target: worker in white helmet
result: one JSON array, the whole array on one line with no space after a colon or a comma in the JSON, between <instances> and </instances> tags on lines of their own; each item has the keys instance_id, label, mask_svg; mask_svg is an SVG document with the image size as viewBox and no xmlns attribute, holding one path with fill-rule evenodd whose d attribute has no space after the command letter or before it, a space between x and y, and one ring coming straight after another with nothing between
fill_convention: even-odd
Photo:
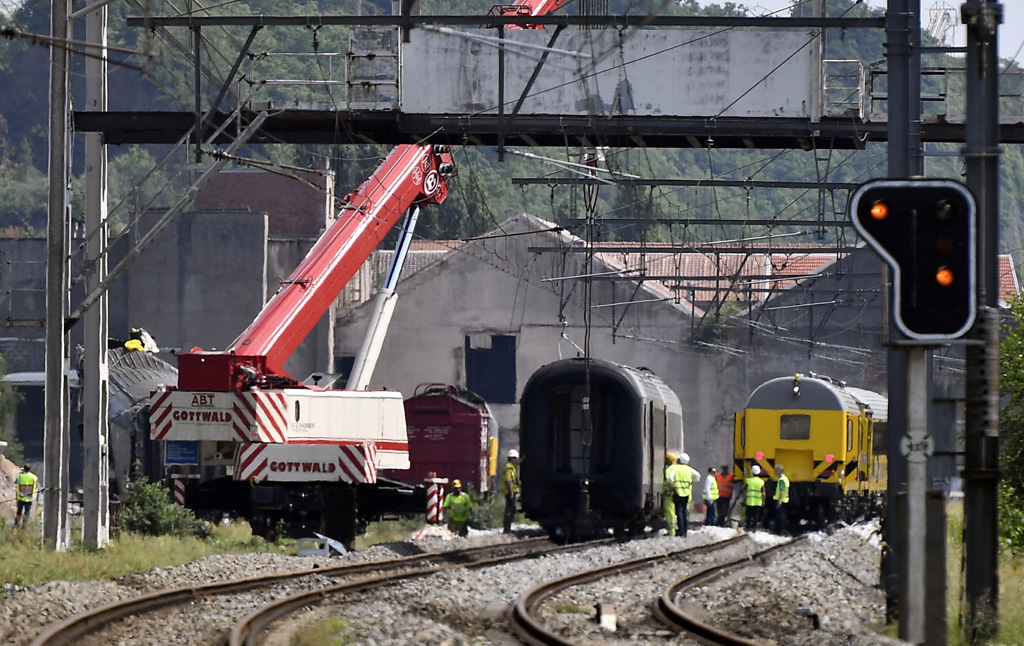
<instances>
[{"instance_id":1,"label":"worker in white helmet","mask_svg":"<svg viewBox=\"0 0 1024 646\"><path fill-rule=\"evenodd\" d=\"M751 469L751 476L745 479L744 483L746 491L745 502L745 530L752 531L757 528L764 502L764 481L760 478L761 470L758 465L754 465Z\"/></svg>"},{"instance_id":2,"label":"worker in white helmet","mask_svg":"<svg viewBox=\"0 0 1024 646\"><path fill-rule=\"evenodd\" d=\"M519 451L513 448L508 451L506 463L503 470L501 482L501 490L505 498L505 507L503 519L503 533L511 534L511 526L517 510L516 499L520 492L520 485L518 471Z\"/></svg>"},{"instance_id":3,"label":"worker in white helmet","mask_svg":"<svg viewBox=\"0 0 1024 646\"><path fill-rule=\"evenodd\" d=\"M693 490L694 484L700 482L701 473L689 465L690 458L688 454L684 452L679 454L677 461L678 463L674 481L675 491L674 497L678 527L678 536L687 537L689 524L688 519L688 509Z\"/></svg>"}]
</instances>

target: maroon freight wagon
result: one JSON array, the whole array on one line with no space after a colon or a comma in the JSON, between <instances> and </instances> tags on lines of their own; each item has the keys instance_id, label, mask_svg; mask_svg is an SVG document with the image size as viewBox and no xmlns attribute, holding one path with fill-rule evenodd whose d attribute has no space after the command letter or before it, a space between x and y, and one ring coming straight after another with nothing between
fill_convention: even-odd
<instances>
[{"instance_id":1,"label":"maroon freight wagon","mask_svg":"<svg viewBox=\"0 0 1024 646\"><path fill-rule=\"evenodd\" d=\"M432 472L437 478L460 479L465 487L471 487L482 494L491 490L491 473L489 457L489 446L497 444L497 426L483 398L473 392L450 385L433 383L419 385L412 396L404 401L408 433L410 464L410 470L390 470L382 472L385 477L412 484L421 484Z\"/></svg>"}]
</instances>

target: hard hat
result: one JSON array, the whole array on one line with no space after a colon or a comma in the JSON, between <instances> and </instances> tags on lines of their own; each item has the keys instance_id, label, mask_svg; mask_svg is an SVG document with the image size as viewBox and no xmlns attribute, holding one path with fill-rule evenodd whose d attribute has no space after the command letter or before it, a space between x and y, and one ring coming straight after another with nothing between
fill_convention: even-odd
<instances>
[{"instance_id":1,"label":"hard hat","mask_svg":"<svg viewBox=\"0 0 1024 646\"><path fill-rule=\"evenodd\" d=\"M515 449L510 449L508 452L507 457L511 459L514 458L519 458L519 452Z\"/></svg>"},{"instance_id":2,"label":"hard hat","mask_svg":"<svg viewBox=\"0 0 1024 646\"><path fill-rule=\"evenodd\" d=\"M666 462L672 463L676 462L677 457L676 454L670 452L666 454L665 458Z\"/></svg>"},{"instance_id":3,"label":"hard hat","mask_svg":"<svg viewBox=\"0 0 1024 646\"><path fill-rule=\"evenodd\" d=\"M126 349L134 351L144 351L144 345L140 340L136 339L130 339L123 345Z\"/></svg>"},{"instance_id":4,"label":"hard hat","mask_svg":"<svg viewBox=\"0 0 1024 646\"><path fill-rule=\"evenodd\" d=\"M683 464L688 464L690 460L690 456L686 452L682 452L679 457L679 461Z\"/></svg>"},{"instance_id":5,"label":"hard hat","mask_svg":"<svg viewBox=\"0 0 1024 646\"><path fill-rule=\"evenodd\" d=\"M458 479L454 479L452 483L453 488L461 488L462 484L460 480Z\"/></svg>"},{"instance_id":6,"label":"hard hat","mask_svg":"<svg viewBox=\"0 0 1024 646\"><path fill-rule=\"evenodd\" d=\"M761 473L761 469L758 465L754 465L751 471L754 476L760 475L759 474Z\"/></svg>"}]
</instances>

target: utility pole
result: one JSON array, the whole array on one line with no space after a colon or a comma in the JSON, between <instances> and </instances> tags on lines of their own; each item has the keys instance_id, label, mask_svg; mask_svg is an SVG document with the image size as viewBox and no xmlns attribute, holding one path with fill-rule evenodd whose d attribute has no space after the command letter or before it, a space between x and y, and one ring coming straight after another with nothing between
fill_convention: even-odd
<instances>
[{"instance_id":1,"label":"utility pole","mask_svg":"<svg viewBox=\"0 0 1024 646\"><path fill-rule=\"evenodd\" d=\"M108 425L109 403L109 371L107 359L108 313L107 296L105 290L84 316L84 358L80 386L83 390L84 431L83 436L84 461L83 540L86 546L94 549L106 546L109 541L109 434ZM86 227L87 235L85 273L86 293L96 289L107 273L107 150L100 133L86 133L85 138L86 170ZM107 39L107 7L101 0L90 0L86 22L87 38L90 56L86 58L86 111L102 111L107 109L106 49Z\"/></svg>"},{"instance_id":2,"label":"utility pole","mask_svg":"<svg viewBox=\"0 0 1024 646\"><path fill-rule=\"evenodd\" d=\"M964 621L968 642L973 643L995 636L998 626L998 557L999 403L998 222L999 115L997 27L1002 21L1002 5L984 0L969 0L962 5L962 21L967 27L966 79L967 97L965 158L967 183L976 197L978 207L979 261L978 300L981 311L971 336L975 342L967 347L966 358L964 543L966 602Z\"/></svg>"},{"instance_id":3,"label":"utility pole","mask_svg":"<svg viewBox=\"0 0 1024 646\"><path fill-rule=\"evenodd\" d=\"M906 178L923 173L920 149L920 52L919 0L889 0L886 15L886 56L888 63L889 106L888 121L888 174L890 178ZM902 440L909 432L907 406L890 406L887 446L888 473L887 508L891 511L884 527L887 548L883 554L882 576L887 602L887 621L900 620L901 637L905 637L907 622L903 613L906 608L905 600L900 598L900 590L906 582L905 569L906 559L900 559L906 552L905 532L900 532L895 513L901 506L901 493L907 481L907 463L902 451ZM906 348L890 345L888 351L888 394L890 402L908 402L908 357ZM890 322L885 342L900 341L902 337L893 325L891 307L887 307ZM931 364L926 354L927 368Z\"/></svg>"},{"instance_id":4,"label":"utility pole","mask_svg":"<svg viewBox=\"0 0 1024 646\"><path fill-rule=\"evenodd\" d=\"M48 176L48 202L46 310L44 464L42 497L43 511L43 536L45 544L51 549L65 549L68 544L67 516L69 483L68 457L70 453L68 377L69 365L69 338L66 327L70 294L70 222L68 156L70 124L69 88L70 54L65 44L69 35L68 0L51 0L50 93Z\"/></svg>"}]
</instances>

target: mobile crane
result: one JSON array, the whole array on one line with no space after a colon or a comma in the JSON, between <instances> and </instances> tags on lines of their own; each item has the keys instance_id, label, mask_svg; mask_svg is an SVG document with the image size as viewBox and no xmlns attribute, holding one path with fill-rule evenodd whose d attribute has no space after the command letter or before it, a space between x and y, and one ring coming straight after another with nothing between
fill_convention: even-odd
<instances>
[{"instance_id":1,"label":"mobile crane","mask_svg":"<svg viewBox=\"0 0 1024 646\"><path fill-rule=\"evenodd\" d=\"M455 168L449 147L404 144L395 148L358 190L344 198L341 213L247 329L225 351L209 352L196 348L179 356L178 385L161 387L151 400L151 439L229 443L233 448L233 482L252 484L250 517L256 533L268 535L284 520L279 513L260 513L295 506L295 500L280 501L280 488L259 486L264 483L337 483L374 485L378 469L406 469L410 468L402 394L393 392L365 390L393 307L395 282L421 204L443 203ZM328 390L298 381L284 370L285 362L328 309L331 303L403 214L408 222L384 289L378 294L375 313L346 390ZM367 520L357 488L326 486L318 491L323 498L302 511L302 526L315 525L349 545L360 525ZM565 0L518 0L515 4L494 6L492 16L544 15L555 11ZM409 491L376 487L370 491L375 499L365 508L395 510L410 502ZM543 25L509 25L509 29L541 29ZM300 497L319 496L307 488L299 488ZM314 510L326 508L332 512L321 517ZM237 487L225 495L238 498Z\"/></svg>"},{"instance_id":2,"label":"mobile crane","mask_svg":"<svg viewBox=\"0 0 1024 646\"><path fill-rule=\"evenodd\" d=\"M325 502L281 500L282 488L256 486L268 483L324 483L376 484L378 468L408 469L409 462L402 394L393 391L331 390L301 382L286 372L284 363L325 313L346 284L403 215L412 223L422 205L442 203L449 193L448 181L457 171L448 146L404 145L396 147L359 189L343 198L339 215L245 331L225 351L203 351L200 347L178 355L178 385L159 387L150 402L150 439L167 441L182 440L225 446L232 455L234 481L252 484L251 514L256 533L273 533L281 523L289 524L274 509L304 507L297 530L327 524L326 530L345 542L352 542L356 528L357 492L352 488L327 488L317 493L302 491L300 498L327 497L326 506L338 511L330 517L313 512ZM216 499L238 497L240 486L215 492L207 490L200 497L213 506L224 503ZM411 226L406 224L406 243Z\"/></svg>"}]
</instances>

